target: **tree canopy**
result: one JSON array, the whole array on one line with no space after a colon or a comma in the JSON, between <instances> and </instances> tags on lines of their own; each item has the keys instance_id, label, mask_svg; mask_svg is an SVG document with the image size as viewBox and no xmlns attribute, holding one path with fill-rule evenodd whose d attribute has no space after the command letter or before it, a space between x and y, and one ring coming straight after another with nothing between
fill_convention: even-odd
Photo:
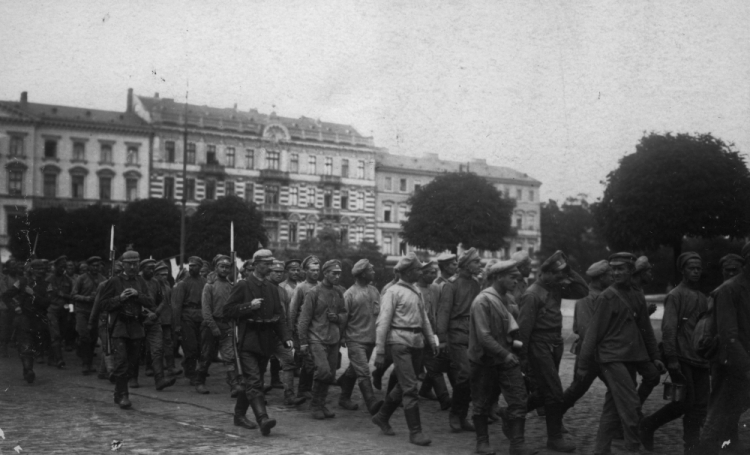
<instances>
[{"instance_id":1,"label":"tree canopy","mask_svg":"<svg viewBox=\"0 0 750 455\"><path fill-rule=\"evenodd\" d=\"M710 238L720 236L737 238L747 235L750 229L750 173L743 159L733 146L709 134L661 134L651 133L642 138L636 147L636 152L621 159L618 168L608 174L606 181L607 186L601 203L595 208L594 213L610 246L633 251L655 250L661 245L672 247L675 257L680 254L684 237Z\"/></svg>"},{"instance_id":2,"label":"tree canopy","mask_svg":"<svg viewBox=\"0 0 750 455\"><path fill-rule=\"evenodd\" d=\"M584 197L578 198L569 197L561 206L554 200L550 200L546 203L542 204L541 217L542 248L540 253L542 261L558 250L565 251L574 269L585 271L593 263L607 258L609 254L606 243L600 234L590 206Z\"/></svg>"},{"instance_id":3,"label":"tree canopy","mask_svg":"<svg viewBox=\"0 0 750 455\"><path fill-rule=\"evenodd\" d=\"M173 256L179 252L180 244L180 224L181 212L179 207L172 201L166 199L153 198L131 202L123 212L120 217L119 223L116 227L115 239L118 255L123 252L128 244L132 244L135 250L144 258L152 257L157 260Z\"/></svg>"},{"instance_id":4,"label":"tree canopy","mask_svg":"<svg viewBox=\"0 0 750 455\"><path fill-rule=\"evenodd\" d=\"M416 190L407 202L411 206L408 221L401 221L402 229L401 236L410 244L416 247L436 251L450 250L455 252L458 244L462 244L466 248L472 247L493 251L501 249L505 244L504 237L515 235L511 224L511 215L516 201L503 198L500 192L483 178L474 173L447 173L437 177L426 185Z\"/></svg>"}]
</instances>

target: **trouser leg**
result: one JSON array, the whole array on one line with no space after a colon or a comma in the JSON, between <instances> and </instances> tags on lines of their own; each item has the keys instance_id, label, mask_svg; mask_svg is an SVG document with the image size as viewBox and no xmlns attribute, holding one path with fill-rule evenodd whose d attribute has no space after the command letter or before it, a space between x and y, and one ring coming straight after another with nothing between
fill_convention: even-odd
<instances>
[{"instance_id":1,"label":"trouser leg","mask_svg":"<svg viewBox=\"0 0 750 455\"><path fill-rule=\"evenodd\" d=\"M540 405L539 398L543 401L546 413L551 412L550 416L546 416L548 437L554 439L562 438L562 416L563 394L562 385L559 377L558 370L563 348L562 343L555 343L544 341L531 341L529 347L529 364L537 388L538 396L527 399L527 409L532 410Z\"/></svg>"},{"instance_id":2,"label":"trouser leg","mask_svg":"<svg viewBox=\"0 0 750 455\"><path fill-rule=\"evenodd\" d=\"M641 384L639 385L637 390L640 401L642 405L650 395L654 388L659 385L661 376L661 374L656 366L653 362L639 362L635 364L638 374L640 374L642 378Z\"/></svg>"},{"instance_id":3,"label":"trouser leg","mask_svg":"<svg viewBox=\"0 0 750 455\"><path fill-rule=\"evenodd\" d=\"M212 361L214 346L218 340L214 336L208 324L204 322L201 326L200 331L200 355L197 363L195 384L205 384L205 378Z\"/></svg>"},{"instance_id":4,"label":"trouser leg","mask_svg":"<svg viewBox=\"0 0 750 455\"><path fill-rule=\"evenodd\" d=\"M88 328L88 324L90 313L78 312L75 314L76 318L76 329L79 339L79 355L82 361L84 368L84 372L89 371L93 360L95 341L90 330Z\"/></svg>"},{"instance_id":5,"label":"trouser leg","mask_svg":"<svg viewBox=\"0 0 750 455\"><path fill-rule=\"evenodd\" d=\"M162 325L162 347L164 364L165 368L171 370L175 368L174 355L174 344L172 326L170 325Z\"/></svg>"},{"instance_id":6,"label":"trouser leg","mask_svg":"<svg viewBox=\"0 0 750 455\"><path fill-rule=\"evenodd\" d=\"M56 305L51 305L48 309L47 315L48 323L48 328L50 339L51 358L53 358L55 363L59 365L61 361L64 366L62 354L62 328L61 324L63 315L64 308Z\"/></svg>"},{"instance_id":7,"label":"trouser leg","mask_svg":"<svg viewBox=\"0 0 750 455\"><path fill-rule=\"evenodd\" d=\"M451 364L455 380L452 404L451 413L461 419L465 419L468 413L469 404L471 401L470 376L470 368L467 351L467 346L454 343L449 343L449 352Z\"/></svg>"},{"instance_id":8,"label":"trouser leg","mask_svg":"<svg viewBox=\"0 0 750 455\"><path fill-rule=\"evenodd\" d=\"M596 452L608 448L614 435L621 425L624 433L625 441L630 449L637 450L640 444L638 433L641 411L641 403L637 392L635 379L636 365L616 362L601 365L601 370L607 382L608 391L600 423L600 430L597 437Z\"/></svg>"},{"instance_id":9,"label":"trouser leg","mask_svg":"<svg viewBox=\"0 0 750 455\"><path fill-rule=\"evenodd\" d=\"M201 340L200 336L201 322L201 318L199 310L195 309L188 309L183 311L182 320L182 345L184 356L183 362L186 375L189 377L194 376L197 368L197 363L201 353Z\"/></svg>"},{"instance_id":10,"label":"trouser leg","mask_svg":"<svg viewBox=\"0 0 750 455\"><path fill-rule=\"evenodd\" d=\"M151 362L150 365L154 373L154 378L162 377L164 372L164 359L163 337L162 326L157 321L151 325L146 327L146 334L150 357Z\"/></svg>"},{"instance_id":11,"label":"trouser leg","mask_svg":"<svg viewBox=\"0 0 750 455\"><path fill-rule=\"evenodd\" d=\"M585 376L579 376L576 372L574 376L573 380L568 388L563 391L563 412L564 413L574 406L577 401L584 396L591 386L596 378L600 375L598 364L594 364L590 368ZM578 361L577 358L574 368L575 373L578 369Z\"/></svg>"}]
</instances>

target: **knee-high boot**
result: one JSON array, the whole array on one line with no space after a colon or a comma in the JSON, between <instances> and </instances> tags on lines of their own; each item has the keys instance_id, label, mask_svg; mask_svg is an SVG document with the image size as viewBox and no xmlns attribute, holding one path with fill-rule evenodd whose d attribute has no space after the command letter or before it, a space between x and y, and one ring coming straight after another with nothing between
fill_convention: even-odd
<instances>
[{"instance_id":1,"label":"knee-high boot","mask_svg":"<svg viewBox=\"0 0 750 455\"><path fill-rule=\"evenodd\" d=\"M368 412L373 416L377 414L381 408L383 404L383 400L379 400L375 398L373 387L369 377L363 377L359 379L359 387L367 408Z\"/></svg>"}]
</instances>

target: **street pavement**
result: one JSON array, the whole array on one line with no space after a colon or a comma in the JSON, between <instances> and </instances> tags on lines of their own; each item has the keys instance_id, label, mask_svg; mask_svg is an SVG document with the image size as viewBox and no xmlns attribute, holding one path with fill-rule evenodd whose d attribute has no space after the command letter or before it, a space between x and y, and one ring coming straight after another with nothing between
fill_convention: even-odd
<instances>
[{"instance_id":1,"label":"street pavement","mask_svg":"<svg viewBox=\"0 0 750 455\"><path fill-rule=\"evenodd\" d=\"M165 453L184 454L198 453L227 454L244 453L267 454L471 454L474 450L475 439L472 433L451 434L448 425L448 412L439 410L438 402L424 400L420 402L423 430L432 440L431 446L424 448L408 444L408 433L402 410L396 411L391 422L397 434L392 437L382 435L364 410L346 411L337 407L339 389L331 387L328 407L336 413L336 418L323 421L312 420L306 404L290 409L282 404L282 390L275 389L267 396L269 413L278 423L269 437L263 437L258 430L246 430L232 425L234 400L230 398L222 365L213 365L206 385L212 394L199 396L181 375L176 385L161 392L155 390L152 378L144 377L142 366L139 389L131 390L132 410L123 411L112 400L113 385L94 376L82 376L74 353L65 353L69 368L64 371L44 364L36 366L37 380L32 386L22 380L21 364L13 351L10 358L0 358L0 430L0 454L95 454L110 453L112 440L121 441L119 452L145 454ZM597 380L590 391L564 418L571 437L578 445L578 454L592 454L605 388ZM656 436L655 453L681 455L681 421L675 421L660 430ZM527 424L527 443L540 449L540 454L551 453L544 449L546 439L544 419L531 412ZM508 453L508 443L501 433L499 423L490 426L490 443L500 453ZM561 374L564 386L571 382L574 359L567 351L561 365ZM643 410L648 414L663 405L661 385L653 393ZM740 437L746 444L750 443L750 435L744 426ZM612 451L623 453L622 445L615 444ZM354 400L361 403L359 391L355 389ZM345 353L341 373L347 364Z\"/></svg>"}]
</instances>

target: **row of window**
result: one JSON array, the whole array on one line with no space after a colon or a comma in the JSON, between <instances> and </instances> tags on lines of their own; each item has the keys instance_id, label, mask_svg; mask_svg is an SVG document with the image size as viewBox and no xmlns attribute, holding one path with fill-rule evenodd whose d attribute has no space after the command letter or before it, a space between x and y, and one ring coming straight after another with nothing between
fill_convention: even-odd
<instances>
[{"instance_id":1,"label":"row of window","mask_svg":"<svg viewBox=\"0 0 750 455\"><path fill-rule=\"evenodd\" d=\"M73 148L72 161L87 161L88 155L87 156L86 142L81 140L73 140ZM99 162L104 163L113 164L113 143L107 142L101 142L99 149ZM44 142L44 159L58 159L58 140L52 139L46 139ZM10 157L23 156L23 138L18 136L12 136L10 146ZM127 145L125 164L135 165L139 164L139 147L136 145Z\"/></svg>"},{"instance_id":2,"label":"row of window","mask_svg":"<svg viewBox=\"0 0 750 455\"><path fill-rule=\"evenodd\" d=\"M8 170L8 194L15 196L23 196L23 183L25 171L14 169ZM59 186L57 173L43 173L43 195L47 198L54 198L58 197L58 190ZM76 199L83 199L85 195L87 176L82 174L73 174L71 177L71 198ZM98 176L99 192L99 199L103 201L112 201L112 192L113 176L105 175ZM126 201L135 201L138 197L138 183L139 179L134 177L125 177Z\"/></svg>"},{"instance_id":3,"label":"row of window","mask_svg":"<svg viewBox=\"0 0 750 455\"><path fill-rule=\"evenodd\" d=\"M407 178L401 178L397 179L398 187L398 192L410 192L407 186ZM394 191L394 179L391 177L385 177L384 182L384 188L383 186L384 191ZM412 190L416 191L422 187L421 182L418 181L414 183L414 189Z\"/></svg>"},{"instance_id":4,"label":"row of window","mask_svg":"<svg viewBox=\"0 0 750 455\"><path fill-rule=\"evenodd\" d=\"M300 227L298 222L288 222L288 242L293 243L298 243L300 231ZM275 242L279 240L278 224L274 223L265 223L266 231L270 241ZM355 225L352 232L354 236L354 241L357 245L365 240L365 225ZM304 231L306 239L315 238L317 230L317 224L314 222L306 222ZM349 225L341 225L338 231L341 243L349 243Z\"/></svg>"},{"instance_id":5,"label":"row of window","mask_svg":"<svg viewBox=\"0 0 750 455\"><path fill-rule=\"evenodd\" d=\"M409 187L407 178L401 178L395 179L388 176L384 178L383 185L383 190L388 192L399 191L397 192L407 193L412 191ZM511 187L502 187L502 185L498 185L498 188L503 194L506 199L511 198ZM516 188L515 199L519 201L523 201L523 189L520 188ZM528 191L528 197L527 201L531 202L535 202L535 192L533 189ZM419 190L422 186L421 181L416 181L413 186L413 192Z\"/></svg>"},{"instance_id":6,"label":"row of window","mask_svg":"<svg viewBox=\"0 0 750 455\"><path fill-rule=\"evenodd\" d=\"M536 230L536 213L529 213L525 214L519 213L514 214L515 220L515 227L520 230L526 229L531 230ZM525 223L523 222L525 217Z\"/></svg>"}]
</instances>

